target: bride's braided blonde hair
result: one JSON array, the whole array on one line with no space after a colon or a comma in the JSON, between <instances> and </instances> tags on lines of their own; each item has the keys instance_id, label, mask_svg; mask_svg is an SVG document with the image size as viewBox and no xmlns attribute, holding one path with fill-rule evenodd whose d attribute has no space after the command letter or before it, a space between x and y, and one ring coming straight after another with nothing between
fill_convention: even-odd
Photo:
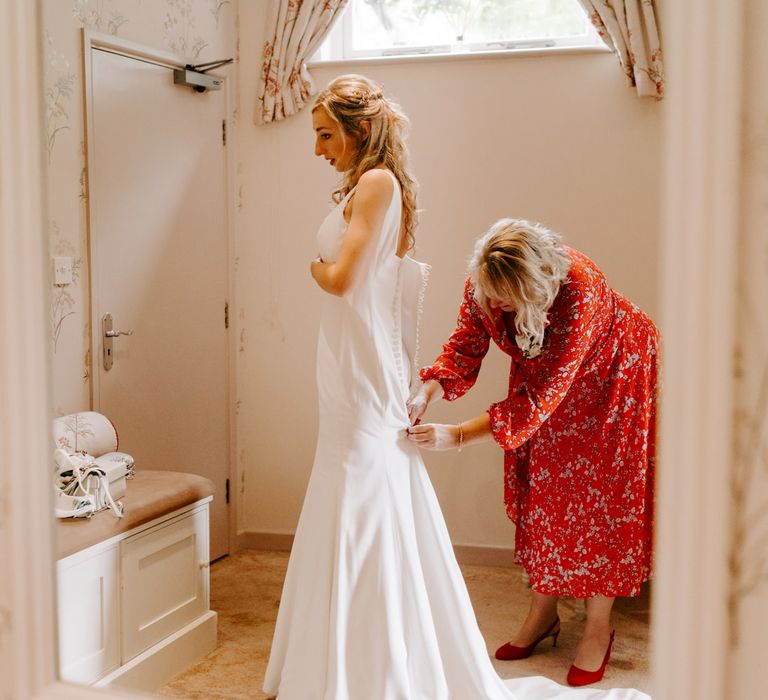
<instances>
[{"instance_id":1,"label":"bride's braided blonde hair","mask_svg":"<svg viewBox=\"0 0 768 700\"><path fill-rule=\"evenodd\" d=\"M334 192L334 199L337 203L356 185L363 173L381 164L394 174L400 185L402 196L402 222L408 249L412 249L415 242L414 232L417 224L417 183L409 169L407 149L405 143L408 120L399 105L385 96L380 86L362 75L349 74L338 77L316 96L313 111L322 106L344 133L353 136L357 143L357 154L352 168L346 172L340 188ZM369 125L367 136L362 126L363 121Z\"/></svg>"}]
</instances>

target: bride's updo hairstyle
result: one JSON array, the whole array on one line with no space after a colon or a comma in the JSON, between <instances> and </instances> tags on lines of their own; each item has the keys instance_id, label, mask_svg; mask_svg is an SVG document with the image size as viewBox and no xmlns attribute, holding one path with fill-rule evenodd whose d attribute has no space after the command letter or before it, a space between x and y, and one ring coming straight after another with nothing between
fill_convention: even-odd
<instances>
[{"instance_id":1,"label":"bride's updo hairstyle","mask_svg":"<svg viewBox=\"0 0 768 700\"><path fill-rule=\"evenodd\" d=\"M476 301L486 313L491 314L488 297L506 301L515 307L516 343L533 357L541 349L549 310L567 276L570 266L570 258L559 235L539 224L520 219L500 219L476 242L469 266L469 274L475 288Z\"/></svg>"},{"instance_id":2,"label":"bride's updo hairstyle","mask_svg":"<svg viewBox=\"0 0 768 700\"><path fill-rule=\"evenodd\" d=\"M381 164L391 171L399 182L402 194L402 219L409 251L413 247L415 240L414 233L417 223L417 207L416 200L417 184L410 172L405 141L409 121L398 105L383 94L381 86L361 75L348 74L337 77L317 95L312 111L322 107L339 126L343 134L351 135L357 142L357 152L352 168L346 172L340 188L334 192L334 201L338 202L356 185L363 173ZM367 132L363 127L363 122L369 125Z\"/></svg>"}]
</instances>

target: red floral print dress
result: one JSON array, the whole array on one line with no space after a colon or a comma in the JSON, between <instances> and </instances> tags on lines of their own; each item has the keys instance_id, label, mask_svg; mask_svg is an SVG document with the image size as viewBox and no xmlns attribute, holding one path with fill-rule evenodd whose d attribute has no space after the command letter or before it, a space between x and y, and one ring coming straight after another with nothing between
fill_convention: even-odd
<instances>
[{"instance_id":1,"label":"red floral print dress","mask_svg":"<svg viewBox=\"0 0 768 700\"><path fill-rule=\"evenodd\" d=\"M467 281L456 328L433 365L420 370L422 380L436 379L441 383L447 400L457 399L473 386L491 339L512 358L507 398L488 408L494 440L504 449L504 497L508 515L516 524L515 544L517 561L525 567L534 589L543 594L579 597L636 595L651 571L658 332L646 314L610 287L602 273L587 256L568 248L572 267L550 310L541 354L526 359L515 342L514 315L495 309L489 317L477 304L471 282Z\"/></svg>"}]
</instances>

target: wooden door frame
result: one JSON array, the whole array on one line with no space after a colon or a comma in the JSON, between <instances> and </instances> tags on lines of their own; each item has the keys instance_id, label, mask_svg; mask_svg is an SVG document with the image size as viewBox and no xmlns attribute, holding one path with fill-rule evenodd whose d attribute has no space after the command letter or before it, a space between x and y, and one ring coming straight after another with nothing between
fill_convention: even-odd
<instances>
[{"instance_id":1,"label":"wooden door frame","mask_svg":"<svg viewBox=\"0 0 768 700\"><path fill-rule=\"evenodd\" d=\"M94 156L89 144L94 144L91 53L97 49L106 50L131 58L147 61L171 69L185 67L176 55L111 35L81 28L84 86L84 113L86 172L86 225L88 250L90 339L91 372L90 377L90 406L93 411L99 411L100 370L96 364L100 362L101 322L93 300L100 287L92 261L96 260L97 241L93 233L93 205L90 188L90 173L94 172ZM236 90L231 88L231 80L215 71L208 74L223 79L224 99L228 131L225 145L225 178L227 234L227 258L226 275L227 301L230 310L236 308L234 271L236 256L235 229L234 225L236 173L234 163L236 129L229 123L234 112ZM234 399L237 395L235 370L236 364L235 344L232 338L233 326L231 316L226 336L226 384L228 461L226 478L230 481L230 498L227 521L227 553L233 553L236 541L237 523L236 463L236 416Z\"/></svg>"},{"instance_id":2,"label":"wooden door frame","mask_svg":"<svg viewBox=\"0 0 768 700\"><path fill-rule=\"evenodd\" d=\"M716 0L680 0L663 4L669 91L665 108L666 153L662 264L665 347L665 380L660 451L657 572L652 623L654 700L717 699L724 697L728 681L725 595L730 514L725 506L731 446L732 375L726 335L710 321L728 321L734 308L735 230L740 203L737 176L741 155L736 145L740 124L739 76L743 67L741 14L751 0L736 0L726 6ZM5 698L72 699L129 696L57 682L51 500L39 496L50 492L49 449L46 439L51 415L48 323L49 299L44 263L48 256L45 219L40 3L0 0L0 64L15 67L5 74L8 99L0 112L0 343L0 537L0 558L8 574L0 578L0 674Z\"/></svg>"}]
</instances>

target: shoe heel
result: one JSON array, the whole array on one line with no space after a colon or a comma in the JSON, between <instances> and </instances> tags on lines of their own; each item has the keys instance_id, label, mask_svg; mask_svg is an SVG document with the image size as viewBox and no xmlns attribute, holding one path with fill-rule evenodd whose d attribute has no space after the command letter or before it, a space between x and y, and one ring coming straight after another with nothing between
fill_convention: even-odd
<instances>
[{"instance_id":1,"label":"shoe heel","mask_svg":"<svg viewBox=\"0 0 768 700\"><path fill-rule=\"evenodd\" d=\"M610 637L610 641L601 666L595 671L587 671L574 665L570 667L567 677L568 684L572 686L580 686L589 685L602 680L611 655L616 630L612 630Z\"/></svg>"},{"instance_id":2,"label":"shoe heel","mask_svg":"<svg viewBox=\"0 0 768 700\"><path fill-rule=\"evenodd\" d=\"M530 656L537 645L549 637L553 637L553 646L557 646L557 641L560 631L560 621L558 616L550 627L538 638L530 645L523 647L515 646L510 643L505 644L498 648L495 653L495 658L502 660L518 660L527 658Z\"/></svg>"}]
</instances>

